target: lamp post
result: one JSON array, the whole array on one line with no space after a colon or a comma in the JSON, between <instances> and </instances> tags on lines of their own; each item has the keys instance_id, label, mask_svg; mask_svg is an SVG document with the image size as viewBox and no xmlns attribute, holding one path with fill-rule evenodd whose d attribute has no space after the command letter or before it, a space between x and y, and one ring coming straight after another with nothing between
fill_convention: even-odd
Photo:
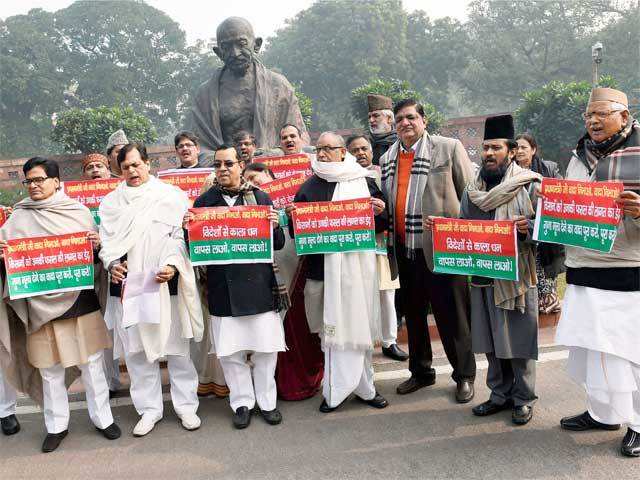
<instances>
[{"instance_id":1,"label":"lamp post","mask_svg":"<svg viewBox=\"0 0 640 480\"><path fill-rule=\"evenodd\" d=\"M602 64L604 49L604 47L602 43L598 41L591 47L592 59L592 85L594 88L598 86L599 78L598 71L598 67L601 62Z\"/></svg>"}]
</instances>

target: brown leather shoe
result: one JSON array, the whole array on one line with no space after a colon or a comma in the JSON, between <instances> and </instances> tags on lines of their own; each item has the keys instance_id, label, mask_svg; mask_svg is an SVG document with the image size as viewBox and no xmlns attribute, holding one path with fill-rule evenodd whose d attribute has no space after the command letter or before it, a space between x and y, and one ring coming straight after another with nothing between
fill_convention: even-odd
<instances>
[{"instance_id":1,"label":"brown leather shoe","mask_svg":"<svg viewBox=\"0 0 640 480\"><path fill-rule=\"evenodd\" d=\"M431 377L431 375L424 377L418 377L413 375L407 380L398 385L396 390L397 394L402 395L412 393L422 388L436 384L435 383L435 372Z\"/></svg>"}]
</instances>

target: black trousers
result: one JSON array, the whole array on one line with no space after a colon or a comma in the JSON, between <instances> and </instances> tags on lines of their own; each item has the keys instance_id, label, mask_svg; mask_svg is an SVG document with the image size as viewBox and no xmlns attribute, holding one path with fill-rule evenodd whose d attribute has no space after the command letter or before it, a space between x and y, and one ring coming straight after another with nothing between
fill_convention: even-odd
<instances>
[{"instance_id":1,"label":"black trousers","mask_svg":"<svg viewBox=\"0 0 640 480\"><path fill-rule=\"evenodd\" d=\"M401 289L401 295L407 328L409 345L409 369L413 376L422 377L433 375L432 362L433 357L427 321L428 307L431 307L445 352L453 369L452 378L457 382L461 380L474 380L476 372L475 358L471 348L469 291L467 278L463 276L432 273L427 267L422 250L417 250L414 260L406 258L405 249L401 244L396 243L396 251Z\"/></svg>"}]
</instances>

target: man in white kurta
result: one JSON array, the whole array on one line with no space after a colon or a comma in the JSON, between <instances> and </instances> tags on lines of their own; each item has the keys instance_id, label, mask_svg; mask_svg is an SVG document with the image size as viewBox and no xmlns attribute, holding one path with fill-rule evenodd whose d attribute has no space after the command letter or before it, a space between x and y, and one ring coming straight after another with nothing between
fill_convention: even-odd
<instances>
[{"instance_id":1,"label":"man in white kurta","mask_svg":"<svg viewBox=\"0 0 640 480\"><path fill-rule=\"evenodd\" d=\"M312 277L308 275L305 291L305 306L310 325L322 326L321 337L325 354L325 366L321 412L326 413L334 410L353 393L363 401L376 408L385 408L388 402L376 392L373 380L372 353L375 341L380 338L380 306L375 251L323 254L323 269ZM380 191L373 180L374 173L360 166L352 155L347 152L343 138L332 132L325 132L319 137L316 148L317 154L312 163L314 174L301 187L295 198L295 202L316 201L335 201L362 198L370 198L375 215L384 215L384 202ZM310 292L315 292L312 298L307 298ZM379 194L378 198L372 198L372 193ZM289 212L296 207L288 207Z\"/></svg>"},{"instance_id":2,"label":"man in white kurta","mask_svg":"<svg viewBox=\"0 0 640 480\"><path fill-rule=\"evenodd\" d=\"M124 329L122 317L133 317L125 306L124 313L106 314L114 320L114 357L124 355L131 381L130 392L133 403L141 418L133 432L134 436L145 436L163 416L162 388L159 360L166 357L168 369L173 407L186 430L194 430L200 427L200 420L196 414L198 403L197 393L198 377L194 366L190 359L190 340L200 341L202 337L202 314L192 267L188 259L181 226L183 217L188 207L187 197L182 191L149 175L150 165L143 145L129 144L122 149L118 158L125 181L103 199L99 212L101 220L100 233L103 247L99 255L115 283L120 283L130 274L155 275L155 281L161 283L159 291L141 308L140 317L157 302L159 318L132 318L133 324ZM168 282L177 275L177 295L171 295ZM123 288L126 306L126 282ZM110 303L108 307L119 308L116 304Z\"/></svg>"},{"instance_id":3,"label":"man in white kurta","mask_svg":"<svg viewBox=\"0 0 640 480\"><path fill-rule=\"evenodd\" d=\"M570 347L568 370L572 379L584 387L587 394L587 412L561 419L561 426L566 430L581 431L593 429L616 430L624 423L628 428L621 444L621 453L626 456L640 457L640 195L640 124L630 116L626 94L617 90L606 88L596 88L592 92L584 117L587 134L579 141L567 170L567 179L591 182L596 181L623 181L624 191L615 199L622 209L622 216L612 250L607 252L566 247L567 285L561 319L558 327L556 341Z\"/></svg>"}]
</instances>

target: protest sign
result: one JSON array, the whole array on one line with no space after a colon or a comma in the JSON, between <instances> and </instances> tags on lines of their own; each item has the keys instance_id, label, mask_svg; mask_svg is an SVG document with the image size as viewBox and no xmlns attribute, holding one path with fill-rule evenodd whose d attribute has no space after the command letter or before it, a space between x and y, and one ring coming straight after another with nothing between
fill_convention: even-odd
<instances>
[{"instance_id":1,"label":"protest sign","mask_svg":"<svg viewBox=\"0 0 640 480\"><path fill-rule=\"evenodd\" d=\"M294 228L296 252L299 255L359 251L375 251L376 247L374 215L369 197L356 199L328 202L304 202L295 204L296 208L291 215Z\"/></svg>"},{"instance_id":2,"label":"protest sign","mask_svg":"<svg viewBox=\"0 0 640 480\"><path fill-rule=\"evenodd\" d=\"M94 217L94 221L99 225L100 221L98 214L99 205L105 196L116 188L123 179L117 178L109 178L107 179L101 179L74 181L65 181L62 185L63 189L67 196L78 201L89 209Z\"/></svg>"},{"instance_id":3,"label":"protest sign","mask_svg":"<svg viewBox=\"0 0 640 480\"><path fill-rule=\"evenodd\" d=\"M8 214L7 210L3 207L0 207L0 228L6 222L8 218Z\"/></svg>"},{"instance_id":4,"label":"protest sign","mask_svg":"<svg viewBox=\"0 0 640 480\"><path fill-rule=\"evenodd\" d=\"M85 231L64 235L35 237L9 240L4 252L6 273L10 299L16 299L35 296L44 294L89 289L93 288L94 282L93 249Z\"/></svg>"},{"instance_id":5,"label":"protest sign","mask_svg":"<svg viewBox=\"0 0 640 480\"><path fill-rule=\"evenodd\" d=\"M610 252L617 234L617 227L622 217L621 209L614 200L623 190L623 182L585 182L543 178L541 190L543 196L538 203L534 231L534 239L538 241L568 245L606 252Z\"/></svg>"},{"instance_id":6,"label":"protest sign","mask_svg":"<svg viewBox=\"0 0 640 480\"><path fill-rule=\"evenodd\" d=\"M161 180L172 185L176 186L185 192L188 196L191 203L200 195L200 191L204 182L208 176L214 172L214 169L210 168L192 168L190 169L171 169L158 172L157 177Z\"/></svg>"},{"instance_id":7,"label":"protest sign","mask_svg":"<svg viewBox=\"0 0 640 480\"><path fill-rule=\"evenodd\" d=\"M497 279L518 281L518 263L517 232L512 221L478 220L469 220L435 217L432 231L433 245L434 272L451 274L474 275Z\"/></svg>"},{"instance_id":8,"label":"protest sign","mask_svg":"<svg viewBox=\"0 0 640 480\"><path fill-rule=\"evenodd\" d=\"M274 157L258 157L253 160L257 162L263 163L273 172L276 179L279 179L302 174L308 177L312 175L311 165L311 161L308 155L303 153L297 154Z\"/></svg>"},{"instance_id":9,"label":"protest sign","mask_svg":"<svg viewBox=\"0 0 640 480\"><path fill-rule=\"evenodd\" d=\"M296 194L300 187L306 180L307 177L304 174L300 173L295 175L274 180L270 182L260 185L260 189L267 193L273 202L274 208L281 209L292 203Z\"/></svg>"},{"instance_id":10,"label":"protest sign","mask_svg":"<svg viewBox=\"0 0 640 480\"><path fill-rule=\"evenodd\" d=\"M271 223L268 217L271 207L262 205L250 206L194 208L188 210L196 216L189 224L189 254L193 265L205 265L243 263L271 263L273 259L272 236L273 232Z\"/></svg>"}]
</instances>

